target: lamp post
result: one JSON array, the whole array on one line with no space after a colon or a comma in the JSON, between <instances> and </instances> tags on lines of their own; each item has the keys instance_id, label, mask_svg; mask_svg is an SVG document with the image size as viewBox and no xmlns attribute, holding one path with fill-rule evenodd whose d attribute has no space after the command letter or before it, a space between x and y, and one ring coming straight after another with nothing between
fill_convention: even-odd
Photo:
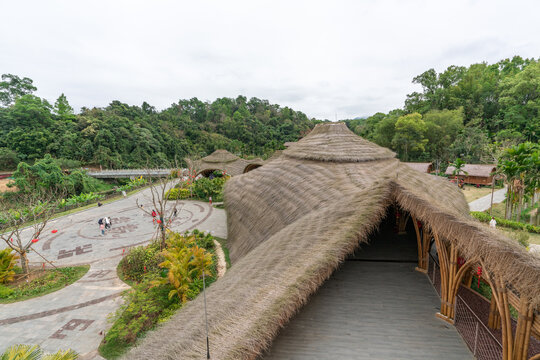
<instances>
[{"instance_id":1,"label":"lamp post","mask_svg":"<svg viewBox=\"0 0 540 360\"><path fill-rule=\"evenodd\" d=\"M210 359L209 343L208 330L207 311L206 301L205 290L205 270L203 269L203 288L204 306L205 316L206 336L207 355L207 359Z\"/></svg>"}]
</instances>

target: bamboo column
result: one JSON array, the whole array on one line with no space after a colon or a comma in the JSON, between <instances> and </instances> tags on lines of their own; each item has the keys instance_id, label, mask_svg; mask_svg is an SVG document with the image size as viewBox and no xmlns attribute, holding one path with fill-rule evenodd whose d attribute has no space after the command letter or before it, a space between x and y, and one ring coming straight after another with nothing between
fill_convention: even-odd
<instances>
[{"instance_id":1,"label":"bamboo column","mask_svg":"<svg viewBox=\"0 0 540 360\"><path fill-rule=\"evenodd\" d=\"M421 268L425 270L427 274L427 272L429 268L429 249L431 237L431 233L424 225L422 233L423 237L422 258L422 264Z\"/></svg>"},{"instance_id":2,"label":"bamboo column","mask_svg":"<svg viewBox=\"0 0 540 360\"><path fill-rule=\"evenodd\" d=\"M436 316L452 324L454 323L451 317L454 311L454 302L455 297L452 297L452 293L453 283L455 278L457 265L457 250L454 245L450 244L449 248L443 243L439 236L435 232L434 236L438 254L439 256L441 283L440 291L441 303L441 308L440 312L436 314Z\"/></svg>"},{"instance_id":3,"label":"bamboo column","mask_svg":"<svg viewBox=\"0 0 540 360\"><path fill-rule=\"evenodd\" d=\"M513 337L511 323L511 319L509 310L508 295L506 287L502 281L493 275L489 274L484 264L481 264L485 275L485 278L489 284L492 290L492 298L494 298L496 302L497 308L501 318L503 360L513 360Z\"/></svg>"},{"instance_id":4,"label":"bamboo column","mask_svg":"<svg viewBox=\"0 0 540 360\"><path fill-rule=\"evenodd\" d=\"M417 242L418 265L415 269L415 270L420 272L427 273L427 267L424 266L425 261L424 260L424 249L423 238L424 238L423 234L425 233L425 229L420 230L417 219L411 214L411 219L413 223L415 230Z\"/></svg>"},{"instance_id":5,"label":"bamboo column","mask_svg":"<svg viewBox=\"0 0 540 360\"><path fill-rule=\"evenodd\" d=\"M515 334L513 349L514 360L526 360L528 353L533 317L533 310L530 306L529 301L523 297L520 299L519 310L518 309L519 314Z\"/></svg>"},{"instance_id":6,"label":"bamboo column","mask_svg":"<svg viewBox=\"0 0 540 360\"><path fill-rule=\"evenodd\" d=\"M501 318L498 310L497 305L495 298L493 296L490 302L490 311L488 319L488 327L492 329L499 329L501 326Z\"/></svg>"}]
</instances>

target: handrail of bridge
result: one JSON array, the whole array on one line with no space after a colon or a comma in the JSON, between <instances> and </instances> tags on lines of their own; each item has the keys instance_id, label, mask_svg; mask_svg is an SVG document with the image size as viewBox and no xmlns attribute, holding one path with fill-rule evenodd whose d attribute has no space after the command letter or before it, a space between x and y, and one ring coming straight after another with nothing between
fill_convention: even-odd
<instances>
[{"instance_id":1,"label":"handrail of bridge","mask_svg":"<svg viewBox=\"0 0 540 360\"><path fill-rule=\"evenodd\" d=\"M104 177L127 176L161 176L170 174L174 169L159 168L157 169L114 169L95 171L88 171L87 174L94 177Z\"/></svg>"}]
</instances>

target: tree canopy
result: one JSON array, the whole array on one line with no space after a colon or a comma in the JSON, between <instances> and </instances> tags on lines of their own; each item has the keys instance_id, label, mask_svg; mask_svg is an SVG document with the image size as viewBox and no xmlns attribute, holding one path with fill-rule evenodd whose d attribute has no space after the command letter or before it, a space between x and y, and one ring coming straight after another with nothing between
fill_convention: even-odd
<instances>
[{"instance_id":1,"label":"tree canopy","mask_svg":"<svg viewBox=\"0 0 540 360\"><path fill-rule=\"evenodd\" d=\"M421 86L423 91L408 94L403 109L392 110L387 114L381 113L365 118L346 121L349 127L357 134L397 152L400 159L407 161L430 161L438 164L445 164L459 157L467 162L478 163L495 163L504 149L525 142L538 143L540 139L540 61L533 59L524 59L516 55L514 58L502 60L494 64L480 63L465 67L452 65L442 72L430 69L413 78L412 82Z\"/></svg>"}]
</instances>

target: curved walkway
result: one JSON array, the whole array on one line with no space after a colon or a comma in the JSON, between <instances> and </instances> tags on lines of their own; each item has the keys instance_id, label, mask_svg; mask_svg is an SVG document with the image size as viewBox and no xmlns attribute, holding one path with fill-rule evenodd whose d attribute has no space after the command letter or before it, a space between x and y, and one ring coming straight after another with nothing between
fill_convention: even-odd
<instances>
[{"instance_id":1,"label":"curved walkway","mask_svg":"<svg viewBox=\"0 0 540 360\"><path fill-rule=\"evenodd\" d=\"M116 266L125 252L131 247L148 243L156 231L151 218L135 206L135 199L144 204L145 208L151 208L150 190L145 190L128 198L55 219L48 224L36 248L44 256L58 266L67 266L81 264L90 264L91 268L85 276L75 283L59 291L40 297L17 303L0 305L0 351L14 344L38 344L46 351L54 352L60 349L72 348L82 355L82 359L94 358L104 332L111 326L106 317L118 308L121 302L120 294L129 287L116 276ZM212 208L207 202L183 201L177 217L173 222L172 228L180 232L196 228L226 239L226 218L224 210ZM105 216L111 217L113 226L104 237L100 235L97 219ZM34 265L42 265L42 260L35 254L30 254L30 262ZM59 230L55 235L50 232L54 229Z\"/></svg>"},{"instance_id":2,"label":"curved walkway","mask_svg":"<svg viewBox=\"0 0 540 360\"><path fill-rule=\"evenodd\" d=\"M469 203L470 211L484 211L489 209L491 204L491 193ZM493 203L495 204L503 202L505 199L507 188L506 187L498 190L493 193Z\"/></svg>"}]
</instances>

